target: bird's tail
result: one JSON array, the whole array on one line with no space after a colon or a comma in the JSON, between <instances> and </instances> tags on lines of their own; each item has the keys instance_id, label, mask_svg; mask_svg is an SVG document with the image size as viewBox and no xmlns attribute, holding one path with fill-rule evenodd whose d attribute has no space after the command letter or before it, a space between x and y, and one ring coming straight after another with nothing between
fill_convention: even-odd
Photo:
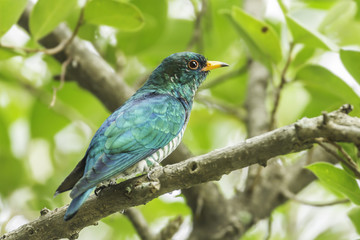
<instances>
[{"instance_id":1,"label":"bird's tail","mask_svg":"<svg viewBox=\"0 0 360 240\"><path fill-rule=\"evenodd\" d=\"M73 199L68 208L64 216L64 220L67 221L71 219L77 212L81 206L83 204L90 194L94 189L95 188L90 188L92 189L89 189L77 197Z\"/></svg>"}]
</instances>

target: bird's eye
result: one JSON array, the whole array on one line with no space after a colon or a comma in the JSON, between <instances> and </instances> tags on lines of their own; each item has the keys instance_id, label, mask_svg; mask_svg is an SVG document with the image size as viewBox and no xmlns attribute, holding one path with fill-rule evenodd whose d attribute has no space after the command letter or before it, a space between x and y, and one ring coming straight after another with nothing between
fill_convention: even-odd
<instances>
[{"instance_id":1,"label":"bird's eye","mask_svg":"<svg viewBox=\"0 0 360 240\"><path fill-rule=\"evenodd\" d=\"M195 60L192 60L188 62L188 67L193 70L195 70L199 67L199 63Z\"/></svg>"}]
</instances>

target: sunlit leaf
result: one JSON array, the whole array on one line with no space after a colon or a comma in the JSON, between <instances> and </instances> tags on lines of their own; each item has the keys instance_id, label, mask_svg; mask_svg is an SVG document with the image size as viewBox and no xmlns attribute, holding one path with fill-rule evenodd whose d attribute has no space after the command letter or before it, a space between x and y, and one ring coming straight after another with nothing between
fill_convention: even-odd
<instances>
[{"instance_id":1,"label":"sunlit leaf","mask_svg":"<svg viewBox=\"0 0 360 240\"><path fill-rule=\"evenodd\" d=\"M131 2L142 11L144 22L144 26L139 31L133 32L120 32L117 37L118 41L118 45L122 50L128 54L134 54L144 50L148 48L152 47L155 42L158 41L162 34L165 29L167 22L167 1L163 0L136 0Z\"/></svg>"},{"instance_id":2,"label":"sunlit leaf","mask_svg":"<svg viewBox=\"0 0 360 240\"><path fill-rule=\"evenodd\" d=\"M124 2L113 0L93 0L88 3L85 10L84 17L84 21L88 23L99 25L105 25L117 28L117 29L130 31L137 30L142 26L144 22L144 18L139 9L132 4Z\"/></svg>"},{"instance_id":3,"label":"sunlit leaf","mask_svg":"<svg viewBox=\"0 0 360 240\"><path fill-rule=\"evenodd\" d=\"M345 151L351 158L351 159L355 161L360 168L360 158L358 157L358 153L359 151L355 144L351 143L338 143Z\"/></svg>"},{"instance_id":4,"label":"sunlit leaf","mask_svg":"<svg viewBox=\"0 0 360 240\"><path fill-rule=\"evenodd\" d=\"M296 67L300 67L306 64L307 64L308 60L314 55L315 51L316 50L312 47L303 47L296 55L294 59L292 60L291 65L291 66Z\"/></svg>"},{"instance_id":5,"label":"sunlit leaf","mask_svg":"<svg viewBox=\"0 0 360 240\"><path fill-rule=\"evenodd\" d=\"M316 48L321 48L326 50L330 50L334 48L331 44L331 43L318 33L315 32L307 28L297 21L289 16L286 16L286 21L291 32L293 39L294 43L300 43L304 44L309 47Z\"/></svg>"},{"instance_id":6,"label":"sunlit leaf","mask_svg":"<svg viewBox=\"0 0 360 240\"><path fill-rule=\"evenodd\" d=\"M13 25L17 22L21 14L25 8L28 1L26 0L15 0L17 1L11 0L0 0L0 12L1 10L0 19L0 37L6 33L11 27Z\"/></svg>"},{"instance_id":7,"label":"sunlit leaf","mask_svg":"<svg viewBox=\"0 0 360 240\"><path fill-rule=\"evenodd\" d=\"M142 52L138 52L137 58L140 58L143 63L152 65L152 69L158 65L164 57L168 56L173 53L178 52L185 51L187 44L190 39L193 32L193 22L188 20L180 19L176 19L168 18L167 21L164 32L166 33L161 36L159 40L154 43L151 47Z\"/></svg>"},{"instance_id":8,"label":"sunlit leaf","mask_svg":"<svg viewBox=\"0 0 360 240\"><path fill-rule=\"evenodd\" d=\"M63 116L54 112L53 110L43 104L39 102L35 102L31 114L30 118L31 128L31 132L32 136L36 138L39 137L47 139L53 139L54 135L61 129L70 121ZM47 123L49 124L44 124L44 122Z\"/></svg>"},{"instance_id":9,"label":"sunlit leaf","mask_svg":"<svg viewBox=\"0 0 360 240\"><path fill-rule=\"evenodd\" d=\"M305 88L310 94L312 98L308 106L308 107L305 111L305 115L309 117L318 115L323 110L330 111L340 107L343 104L348 103L356 105L360 102L360 98L356 95L352 88L348 85L340 78L327 69L321 66L317 65L307 65L298 71L296 78L299 81L303 84Z\"/></svg>"},{"instance_id":10,"label":"sunlit leaf","mask_svg":"<svg viewBox=\"0 0 360 240\"><path fill-rule=\"evenodd\" d=\"M360 59L360 53L359 51L347 50L341 49L340 52L340 57L342 62L348 71L359 84L360 84L360 69L359 65Z\"/></svg>"},{"instance_id":11,"label":"sunlit leaf","mask_svg":"<svg viewBox=\"0 0 360 240\"><path fill-rule=\"evenodd\" d=\"M311 9L321 9L326 10L331 8L332 6L338 2L340 1L338 0L292 0L292 4L296 5L300 5L304 7L307 7Z\"/></svg>"},{"instance_id":12,"label":"sunlit leaf","mask_svg":"<svg viewBox=\"0 0 360 240\"><path fill-rule=\"evenodd\" d=\"M348 213L348 215L354 226L358 234L360 234L360 207L355 207L351 209Z\"/></svg>"},{"instance_id":13,"label":"sunlit leaf","mask_svg":"<svg viewBox=\"0 0 360 240\"><path fill-rule=\"evenodd\" d=\"M336 167L329 163L324 162L315 163L310 165L306 167L310 170L317 176L320 181L330 189L336 192L341 193L348 197L354 204L360 205L360 190L356 180L343 170Z\"/></svg>"},{"instance_id":14,"label":"sunlit leaf","mask_svg":"<svg viewBox=\"0 0 360 240\"><path fill-rule=\"evenodd\" d=\"M50 1L46 0L39 0L35 5L30 15L29 23L31 32L35 39L39 39L43 37L49 33L60 23L65 20L69 13L75 8L77 4L77 0L54 0Z\"/></svg>"},{"instance_id":15,"label":"sunlit leaf","mask_svg":"<svg viewBox=\"0 0 360 240\"><path fill-rule=\"evenodd\" d=\"M136 232L133 225L128 218L121 214L116 214L103 218L101 221L105 223L112 228L113 233L114 237L109 239L117 239L115 238L125 239L129 238L135 234Z\"/></svg>"},{"instance_id":16,"label":"sunlit leaf","mask_svg":"<svg viewBox=\"0 0 360 240\"><path fill-rule=\"evenodd\" d=\"M229 16L224 13L225 9L231 9L233 6L238 4L238 0L230 0L224 1L212 0L207 4L212 7L207 8L205 14L203 18L203 24L201 29L202 33L202 38L199 38L197 42L193 42L193 51L204 51L205 56L218 59L224 56L229 55L226 49L231 48L233 43L238 41L239 36L236 30L232 24L229 24ZM194 38L196 33L194 31L192 38ZM229 10L226 11L229 13Z\"/></svg>"},{"instance_id":17,"label":"sunlit leaf","mask_svg":"<svg viewBox=\"0 0 360 240\"><path fill-rule=\"evenodd\" d=\"M18 54L14 51L10 49L4 48L0 48L0 61L3 60L5 60L12 57L19 55L20 54Z\"/></svg>"},{"instance_id":18,"label":"sunlit leaf","mask_svg":"<svg viewBox=\"0 0 360 240\"><path fill-rule=\"evenodd\" d=\"M63 88L57 94L57 98L65 104L66 104L86 118L88 122L93 123L93 127L99 127L102 123L109 115L109 113L101 102L89 92L82 89L79 85L74 82L67 82ZM96 109L96 111L93 110Z\"/></svg>"},{"instance_id":19,"label":"sunlit leaf","mask_svg":"<svg viewBox=\"0 0 360 240\"><path fill-rule=\"evenodd\" d=\"M255 55L261 55L259 56L254 56L259 58L263 57L277 63L282 59L282 52L279 38L274 29L267 23L257 19L243 11L240 7L233 7L232 10L231 15L238 28L237 29L241 36L247 44L250 49L250 51L255 52Z\"/></svg>"},{"instance_id":20,"label":"sunlit leaf","mask_svg":"<svg viewBox=\"0 0 360 240\"><path fill-rule=\"evenodd\" d=\"M338 1L330 10L326 12L326 15L319 27L319 31L330 34L337 31L345 26L353 19L356 13L356 3L352 1Z\"/></svg>"},{"instance_id":21,"label":"sunlit leaf","mask_svg":"<svg viewBox=\"0 0 360 240\"><path fill-rule=\"evenodd\" d=\"M327 229L318 234L313 240L337 240L344 239L343 237L346 232L345 230L339 229L335 229L331 227Z\"/></svg>"},{"instance_id":22,"label":"sunlit leaf","mask_svg":"<svg viewBox=\"0 0 360 240\"><path fill-rule=\"evenodd\" d=\"M355 0L355 1L357 5L357 11L355 17L356 15L356 20L360 20L360 0Z\"/></svg>"},{"instance_id":23,"label":"sunlit leaf","mask_svg":"<svg viewBox=\"0 0 360 240\"><path fill-rule=\"evenodd\" d=\"M21 161L20 161L13 156L11 149L11 144L9 134L9 127L7 123L6 119L3 118L6 113L3 112L4 109L0 108L0 151L1 167L0 182L5 183L11 180L11 184L0 184L0 197L6 197L13 191L20 186L25 184L26 174L24 167Z\"/></svg>"},{"instance_id":24,"label":"sunlit leaf","mask_svg":"<svg viewBox=\"0 0 360 240\"><path fill-rule=\"evenodd\" d=\"M189 208L185 203L181 202L165 202L157 198L151 201L144 206L143 206L139 208L143 214L147 221L152 222L159 218L166 216L188 215L192 214Z\"/></svg>"},{"instance_id":25,"label":"sunlit leaf","mask_svg":"<svg viewBox=\"0 0 360 240\"><path fill-rule=\"evenodd\" d=\"M310 101L308 92L304 88L300 83L296 82L291 82L288 84L286 84L282 90L280 101L279 100L277 123L278 121L278 126L282 126L290 124L301 118L304 110L308 105L308 104L312 104Z\"/></svg>"}]
</instances>

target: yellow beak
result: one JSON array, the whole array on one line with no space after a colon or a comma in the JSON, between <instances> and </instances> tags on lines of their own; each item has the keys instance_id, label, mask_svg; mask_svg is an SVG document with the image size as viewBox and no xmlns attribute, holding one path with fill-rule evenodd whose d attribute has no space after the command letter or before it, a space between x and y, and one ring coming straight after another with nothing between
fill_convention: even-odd
<instances>
[{"instance_id":1,"label":"yellow beak","mask_svg":"<svg viewBox=\"0 0 360 240\"><path fill-rule=\"evenodd\" d=\"M226 67L230 65L227 64L222 62L216 61L207 61L206 66L200 70L203 71L210 71L210 70L222 67Z\"/></svg>"}]
</instances>

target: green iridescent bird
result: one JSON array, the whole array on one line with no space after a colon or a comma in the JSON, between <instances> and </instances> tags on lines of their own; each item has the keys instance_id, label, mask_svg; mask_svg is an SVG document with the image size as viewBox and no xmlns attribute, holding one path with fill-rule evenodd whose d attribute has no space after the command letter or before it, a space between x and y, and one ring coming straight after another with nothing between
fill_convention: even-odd
<instances>
[{"instance_id":1,"label":"green iridescent bird","mask_svg":"<svg viewBox=\"0 0 360 240\"><path fill-rule=\"evenodd\" d=\"M179 145L189 119L195 93L200 85L205 79L210 70L228 65L222 62L208 61L200 54L189 52L171 54L154 70L145 84L123 105L110 115L96 132L83 158L57 189L55 195L71 189L70 196L72 200L65 214L64 219L66 221L72 218L97 185L105 181L118 176L125 178L148 172L151 167L157 165Z\"/></svg>"}]
</instances>

